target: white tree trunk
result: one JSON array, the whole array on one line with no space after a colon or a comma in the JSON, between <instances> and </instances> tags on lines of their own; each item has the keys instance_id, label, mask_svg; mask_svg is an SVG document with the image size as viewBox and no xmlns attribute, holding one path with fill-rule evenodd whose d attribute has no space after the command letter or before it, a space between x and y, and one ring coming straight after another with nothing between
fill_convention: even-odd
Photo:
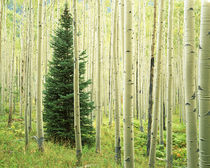
<instances>
[{"instance_id":1,"label":"white tree trunk","mask_svg":"<svg viewBox=\"0 0 210 168\"><path fill-rule=\"evenodd\" d=\"M199 163L200 168L209 168L210 166L210 58L210 26L210 4L209 0L203 0L202 4L201 17L201 23L200 42L200 46L199 67L199 73L198 78L199 84L198 82L199 108L200 117L199 120L199 147L200 161L200 165Z\"/></svg>"},{"instance_id":2,"label":"white tree trunk","mask_svg":"<svg viewBox=\"0 0 210 168\"><path fill-rule=\"evenodd\" d=\"M98 7L98 38L97 44L98 46L98 59L97 63L98 67L97 76L97 106L97 110L96 127L96 152L100 153L101 149L101 37L100 16L100 12L101 8L100 5L100 0L97 1Z\"/></svg>"},{"instance_id":3,"label":"white tree trunk","mask_svg":"<svg viewBox=\"0 0 210 168\"><path fill-rule=\"evenodd\" d=\"M118 164L119 163L120 163L121 158L120 154L121 156L120 148L121 150L120 141L120 124L119 103L119 90L118 86L119 78L119 70L117 62L118 62L118 42L117 43L118 38L116 37L120 34L116 31L118 31L118 0L115 0L114 21L113 32L113 46L112 51L114 59L114 75L115 93L115 158Z\"/></svg>"},{"instance_id":4,"label":"white tree trunk","mask_svg":"<svg viewBox=\"0 0 210 168\"><path fill-rule=\"evenodd\" d=\"M15 48L16 32L16 0L14 0L13 3L14 7L13 8L13 40L12 55L11 68L11 72L10 70L11 75L10 80L10 89L9 104L9 113L8 126L11 126L12 120L12 116L13 110L12 106L13 100L13 84L14 80L13 82L14 72L14 66L15 52Z\"/></svg>"},{"instance_id":5,"label":"white tree trunk","mask_svg":"<svg viewBox=\"0 0 210 168\"><path fill-rule=\"evenodd\" d=\"M124 50L125 58L125 72L124 89L125 87L124 96L123 112L124 132L124 167L127 168L134 168L134 146L133 125L133 109L132 105L133 97L134 96L132 92L133 85L132 72L132 62L133 58L132 51L132 36L133 32L132 25L132 19L133 13L132 4L132 0L126 0L125 3L125 52Z\"/></svg>"},{"instance_id":6,"label":"white tree trunk","mask_svg":"<svg viewBox=\"0 0 210 168\"><path fill-rule=\"evenodd\" d=\"M173 39L172 41L173 23L173 0L169 0L168 20L168 28L167 47L167 65L168 69L167 84L167 128L166 147L166 160L167 162L166 167L168 168L172 168L172 130L172 95L171 95L173 87L172 89L172 52L173 47L172 45Z\"/></svg>"},{"instance_id":7,"label":"white tree trunk","mask_svg":"<svg viewBox=\"0 0 210 168\"><path fill-rule=\"evenodd\" d=\"M79 165L81 164L82 150L81 134L80 123L80 101L79 84L79 58L78 49L77 32L77 2L78 1L74 0L73 6L74 12L74 120L75 136L76 150L77 164Z\"/></svg>"},{"instance_id":8,"label":"white tree trunk","mask_svg":"<svg viewBox=\"0 0 210 168\"><path fill-rule=\"evenodd\" d=\"M159 103L160 99L159 96L160 88L159 90L160 85L160 81L161 65L162 47L162 37L163 21L164 5L164 1L162 0L160 0L159 9L159 18L158 27L157 46L157 55L156 70L156 74L155 89L154 104L154 108L152 122L151 140L150 149L149 162L149 166L150 168L154 168L155 167L156 149L156 144L158 127L159 111Z\"/></svg>"},{"instance_id":9,"label":"white tree trunk","mask_svg":"<svg viewBox=\"0 0 210 168\"><path fill-rule=\"evenodd\" d=\"M186 124L187 146L187 164L188 168L197 168L198 166L198 160L197 129L197 116L195 102L196 93L195 86L195 41L194 43L195 37L194 33L195 29L195 25L194 4L194 0L185 0L184 9L184 21L185 25L184 30L184 45L185 67L185 83L184 81L185 89L185 98L186 120Z\"/></svg>"},{"instance_id":10,"label":"white tree trunk","mask_svg":"<svg viewBox=\"0 0 210 168\"><path fill-rule=\"evenodd\" d=\"M3 88L4 90L3 85L3 75L2 71L3 73L3 68L2 64L3 66L2 55L2 26L3 10L3 1L1 1L0 4L0 77L1 83L0 81L1 95L0 109L0 113L4 112L3 111Z\"/></svg>"},{"instance_id":11,"label":"white tree trunk","mask_svg":"<svg viewBox=\"0 0 210 168\"><path fill-rule=\"evenodd\" d=\"M37 138L38 146L40 151L44 151L44 140L43 123L42 106L42 86L41 88L42 82L42 71L41 67L42 59L42 24L42 12L43 0L39 0L39 11L38 26L39 24L38 33L38 52L37 69L37 110L36 108L37 112L36 114L37 120Z\"/></svg>"}]
</instances>

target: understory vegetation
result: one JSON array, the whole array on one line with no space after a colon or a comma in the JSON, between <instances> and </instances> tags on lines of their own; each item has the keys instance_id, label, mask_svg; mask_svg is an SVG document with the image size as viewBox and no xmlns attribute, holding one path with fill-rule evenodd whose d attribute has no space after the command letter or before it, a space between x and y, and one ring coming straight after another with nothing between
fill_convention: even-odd
<instances>
[{"instance_id":1,"label":"understory vegetation","mask_svg":"<svg viewBox=\"0 0 210 168\"><path fill-rule=\"evenodd\" d=\"M32 130L30 134L30 143L29 147L27 151L25 151L24 146L24 122L23 118L20 118L17 112L14 116L13 123L11 128L7 127L7 119L6 115L0 118L0 167L4 168L23 167L49 168L58 167L76 167L76 161L75 150L67 145L60 145L49 141L45 141L45 151L44 153L37 150L37 144L35 136L36 134L36 128L35 121L33 121ZM95 152L95 144L91 147L83 146L83 154L82 163L83 167L99 168L108 167L106 168L119 167L123 167L116 164L114 157L115 156L114 145L115 138L114 133L114 123L110 129L108 118L104 116L103 121L101 133L101 145L102 143L101 153L99 154ZM179 122L178 114L173 115L173 161L174 167L186 167L186 144L185 125ZM148 123L144 122L144 132L139 131L139 121L135 118L134 125L134 135L135 163L137 168L144 167L148 167L148 159L146 156L147 129L147 124ZM166 133L164 130L164 146L158 144L156 154L157 159L156 166L157 168L161 168L165 166L165 161L166 147L165 145ZM121 136L123 133L123 124L121 124ZM123 147L121 155L123 159ZM35 115L35 111L33 114ZM121 142L123 143L123 139ZM95 122L94 125L95 128Z\"/></svg>"}]
</instances>

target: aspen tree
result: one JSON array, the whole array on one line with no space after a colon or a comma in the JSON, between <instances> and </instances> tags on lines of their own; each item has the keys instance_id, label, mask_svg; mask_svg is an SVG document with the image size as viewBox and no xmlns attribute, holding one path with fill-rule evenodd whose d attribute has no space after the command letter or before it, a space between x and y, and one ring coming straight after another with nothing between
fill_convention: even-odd
<instances>
[{"instance_id":1,"label":"aspen tree","mask_svg":"<svg viewBox=\"0 0 210 168\"><path fill-rule=\"evenodd\" d=\"M94 17L93 21L92 36L92 50L91 65L91 77L92 81L91 88L91 101L93 101L94 97L94 76L95 78L94 71L94 65L95 61L94 63L95 57L95 51L94 53L95 49L95 21L96 23L95 19L96 21L95 16L95 2L93 2L93 17ZM94 111L93 109L92 116L92 120L94 116Z\"/></svg>"},{"instance_id":2,"label":"aspen tree","mask_svg":"<svg viewBox=\"0 0 210 168\"><path fill-rule=\"evenodd\" d=\"M172 63L171 65L172 59L172 51L173 47L172 44L173 20L173 7L174 3L173 0L169 0L168 20L168 27L167 46L167 66L168 70L167 83L167 129L166 154L167 168L172 168L172 103L172 94L171 96L172 90Z\"/></svg>"},{"instance_id":3,"label":"aspen tree","mask_svg":"<svg viewBox=\"0 0 210 168\"><path fill-rule=\"evenodd\" d=\"M161 0L159 2L159 14L158 27L157 46L157 53L156 72L156 79L155 83L156 83L155 87L154 104L154 110L153 117L152 121L153 121L152 125L151 138L150 150L149 161L149 166L150 168L154 168L155 167L156 149L156 143L158 127L159 109L159 102L160 100L159 95L160 89L159 91L160 83L161 64L162 46L162 36L163 20L164 6L164 2L165 1Z\"/></svg>"},{"instance_id":4,"label":"aspen tree","mask_svg":"<svg viewBox=\"0 0 210 168\"><path fill-rule=\"evenodd\" d=\"M179 58L178 63L178 67L179 81L178 80L179 84L178 82L179 86L179 110L180 122L180 124L183 119L182 116L183 110L182 112L183 108L182 110L183 103L182 101L183 93L181 92L182 82L182 56L181 47L181 43L180 30L181 32L180 23L180 12L177 14L179 15L178 26L178 43L177 41L178 48L178 52Z\"/></svg>"},{"instance_id":5,"label":"aspen tree","mask_svg":"<svg viewBox=\"0 0 210 168\"><path fill-rule=\"evenodd\" d=\"M5 5L4 12L4 46L5 44L4 53L4 58L6 58L7 54L7 44L6 46L7 42L7 25L6 27L7 23L7 14L6 1L3 2L5 2L4 5ZM7 60L9 59L5 59L4 70L3 70L5 74L4 77L4 83L5 89L7 85L7 80L6 82L8 71L7 73L6 67L8 66L7 64ZM4 92L3 91L4 95L5 95L4 98L5 102L7 99L7 94L5 94L7 92L3 90Z\"/></svg>"},{"instance_id":6,"label":"aspen tree","mask_svg":"<svg viewBox=\"0 0 210 168\"><path fill-rule=\"evenodd\" d=\"M29 108L28 106L29 114L29 121L28 125L29 131L30 132L32 128L32 102L33 104L32 97L32 75L33 77L32 72L32 64L33 48L32 42L33 36L33 31L32 33L33 25L32 9L33 7L32 0L30 0L29 9L29 71L28 69L29 76L28 74L29 78L29 89L28 94L29 98L28 102L29 100Z\"/></svg>"},{"instance_id":7,"label":"aspen tree","mask_svg":"<svg viewBox=\"0 0 210 168\"><path fill-rule=\"evenodd\" d=\"M119 69L117 64L118 54L118 47L117 37L119 33L116 31L118 31L117 27L118 23L118 0L115 0L114 21L113 32L113 44L112 51L114 59L114 71L115 77L114 75L115 93L115 158L118 164L120 163L121 157L120 159L121 155L120 136L120 122L119 105L119 90L118 86L119 78Z\"/></svg>"},{"instance_id":8,"label":"aspen tree","mask_svg":"<svg viewBox=\"0 0 210 168\"><path fill-rule=\"evenodd\" d=\"M150 148L151 138L151 134L152 118L153 103L152 98L153 100L153 89L154 73L154 53L155 49L156 33L156 14L157 9L156 9L157 0L154 0L154 6L153 23L153 28L152 39L151 50L150 67L150 73L149 90L149 99L148 116L148 127L147 132L148 130L147 135L147 156L149 156Z\"/></svg>"},{"instance_id":9,"label":"aspen tree","mask_svg":"<svg viewBox=\"0 0 210 168\"><path fill-rule=\"evenodd\" d=\"M48 61L48 34L47 36L48 32L47 19L47 0L44 0L44 18L43 33L44 38L43 41L43 50L45 62L44 65L45 65L44 68L44 73L46 76L47 72L48 66L47 67ZM44 83L45 81L45 76L44 78Z\"/></svg>"},{"instance_id":10,"label":"aspen tree","mask_svg":"<svg viewBox=\"0 0 210 168\"><path fill-rule=\"evenodd\" d=\"M1 96L0 113L4 112L3 111L3 100L2 102L3 98L3 88L4 90L3 85L3 79L2 81L3 77L2 78L3 74L3 66L1 65L3 65L2 61L3 63L2 58L2 26L3 10L3 1L1 1L0 4L0 77L1 83L0 81Z\"/></svg>"},{"instance_id":11,"label":"aspen tree","mask_svg":"<svg viewBox=\"0 0 210 168\"><path fill-rule=\"evenodd\" d=\"M85 45L86 41L85 42L86 38L85 40L86 36L86 9L85 4L86 6L86 0L83 0L83 50L87 49L86 48L86 43Z\"/></svg>"},{"instance_id":12,"label":"aspen tree","mask_svg":"<svg viewBox=\"0 0 210 168\"><path fill-rule=\"evenodd\" d=\"M25 99L23 98L25 98L24 94L25 86L24 88L25 76L26 76L25 73L25 67L26 49L27 51L26 43L27 45L26 40L26 25L25 27L26 23L26 1L23 1L23 16L22 20L20 36L21 36L21 48L20 65L20 90L19 88L20 92L20 115L22 118L22 115L24 107L25 101L24 103Z\"/></svg>"},{"instance_id":13,"label":"aspen tree","mask_svg":"<svg viewBox=\"0 0 210 168\"><path fill-rule=\"evenodd\" d=\"M77 0L75 0L73 1L74 17L74 56L75 54L74 59L74 118L75 136L76 150L77 164L79 165L81 164L82 150L81 134L80 121L80 105L79 88L79 56L78 52L77 29Z\"/></svg>"},{"instance_id":14,"label":"aspen tree","mask_svg":"<svg viewBox=\"0 0 210 168\"><path fill-rule=\"evenodd\" d=\"M8 126L11 126L12 120L12 116L13 110L12 106L13 100L13 84L14 70L14 66L15 52L15 48L16 32L16 0L14 0L13 3L14 7L13 8L13 40L12 55L12 61L10 67L11 65L11 72L10 70L11 75L10 80L10 91L9 95L10 93L9 100L9 113Z\"/></svg>"},{"instance_id":15,"label":"aspen tree","mask_svg":"<svg viewBox=\"0 0 210 168\"><path fill-rule=\"evenodd\" d=\"M3 78L3 68L2 64L3 66L2 51L2 45L1 47L2 43L2 27L3 23L2 25L3 11L3 1L1 1L0 4L0 80L1 80L0 84L1 96L0 113L3 113L3 98L4 100L3 91L4 90L3 83L4 83Z\"/></svg>"},{"instance_id":16,"label":"aspen tree","mask_svg":"<svg viewBox=\"0 0 210 168\"><path fill-rule=\"evenodd\" d=\"M163 76L161 73L160 81L161 79L160 90L160 97L159 112L160 110L159 116L160 120L159 121L159 132L160 136L159 139L159 143L160 145L164 145L163 136Z\"/></svg>"},{"instance_id":17,"label":"aspen tree","mask_svg":"<svg viewBox=\"0 0 210 168\"><path fill-rule=\"evenodd\" d=\"M27 50L26 59L26 63L25 70L26 74L25 91L25 147L26 151L29 143L29 119L28 121L30 107L29 104L30 103L29 100L30 100L29 97L29 88L30 70L29 71L30 67L30 63L31 55L32 55L31 52L31 46L32 48L31 41L31 37L32 39L31 32L31 10L32 0L30 0L29 3L29 7L28 24L29 22L28 27L28 33L27 46L28 46Z\"/></svg>"},{"instance_id":18,"label":"aspen tree","mask_svg":"<svg viewBox=\"0 0 210 168\"><path fill-rule=\"evenodd\" d=\"M7 25L6 27L7 23L7 9L5 6L4 11L4 47L5 45L4 50L4 57L5 59L4 64L5 62L4 69L4 74L5 72L4 79L4 83L5 89L7 89L7 86L9 86L8 81L8 68L9 70L8 64L8 60L10 60L5 58L7 58L8 50L7 41L8 40L7 37ZM9 91L7 91L9 90L4 90L4 101L7 102L8 100ZM6 7L6 1L3 2L5 2L4 4Z\"/></svg>"},{"instance_id":19,"label":"aspen tree","mask_svg":"<svg viewBox=\"0 0 210 168\"><path fill-rule=\"evenodd\" d=\"M89 71L88 74L88 79L91 79L92 71L92 64L91 59L92 61L92 53L93 55L92 50L91 44L92 46L92 42L91 33L92 35L91 26L92 26L91 23L92 18L91 15L91 2L89 1L87 1L88 9L88 30L89 28L88 33L89 31L88 36L89 34L88 39L89 39L88 44L89 42L88 46L89 44L88 51L89 51L88 54L89 55L88 60L89 69L87 70ZM89 87L89 91L91 91L91 84Z\"/></svg>"},{"instance_id":20,"label":"aspen tree","mask_svg":"<svg viewBox=\"0 0 210 168\"><path fill-rule=\"evenodd\" d=\"M134 147L133 126L133 118L132 103L133 95L132 90L133 86L132 71L132 62L133 58L132 51L132 36L133 32L132 27L132 17L133 13L132 6L132 0L126 0L125 3L125 52L124 50L125 56L125 72L124 89L125 87L124 96L123 113L124 137L124 167L127 168L134 168Z\"/></svg>"},{"instance_id":21,"label":"aspen tree","mask_svg":"<svg viewBox=\"0 0 210 168\"><path fill-rule=\"evenodd\" d=\"M200 40L200 48L199 63L198 84L199 106L199 111L200 115L199 120L199 143L200 165L199 163L200 168L209 168L210 164L210 111L210 67L210 45L209 47L210 41L210 37L209 39L210 33L210 1L208 0L204 0L202 1L201 14L201 19Z\"/></svg>"},{"instance_id":22,"label":"aspen tree","mask_svg":"<svg viewBox=\"0 0 210 168\"><path fill-rule=\"evenodd\" d=\"M113 110L113 99L112 95L113 87L113 82L112 78L113 72L113 55L112 51L113 45L113 37L114 39L113 33L114 27L113 29L114 25L112 23L111 25L111 34L110 39L109 54L109 124L110 128L112 126ZM112 1L111 6L111 23L114 22L114 4L113 2L115 1Z\"/></svg>"},{"instance_id":23,"label":"aspen tree","mask_svg":"<svg viewBox=\"0 0 210 168\"><path fill-rule=\"evenodd\" d=\"M138 106L139 116L140 126L140 130L141 132L145 131L143 129L143 123L142 119L143 119L142 115L141 102L141 93L142 95L141 86L141 67L142 69L141 60L141 1L139 1L139 7L138 11L139 13L138 28L138 91L137 89L138 97Z\"/></svg>"},{"instance_id":24,"label":"aspen tree","mask_svg":"<svg viewBox=\"0 0 210 168\"><path fill-rule=\"evenodd\" d=\"M112 126L112 122L113 108L112 92L112 86L113 88L112 83L112 55L111 51L112 47L112 36L114 35L111 35L110 39L109 54L109 124L110 128Z\"/></svg>"},{"instance_id":25,"label":"aspen tree","mask_svg":"<svg viewBox=\"0 0 210 168\"><path fill-rule=\"evenodd\" d=\"M121 25L120 24L121 31L121 51L123 62L122 68L122 72L124 73L125 65L124 46L124 0L120 0L121 5L119 11L120 9L120 19L121 23L120 21ZM123 76L123 82L124 80L124 74ZM124 90L124 85L123 88L123 93L125 89ZM123 103L124 101L124 95L123 97Z\"/></svg>"},{"instance_id":26,"label":"aspen tree","mask_svg":"<svg viewBox=\"0 0 210 168\"><path fill-rule=\"evenodd\" d=\"M187 146L187 164L188 168L197 168L198 166L198 160L197 129L197 116L195 102L196 93L195 84L195 41L194 43L195 37L194 33L195 29L195 25L194 4L194 0L185 0L184 3L184 45L185 67L185 83L184 81L185 89L185 98L186 120L186 124Z\"/></svg>"},{"instance_id":27,"label":"aspen tree","mask_svg":"<svg viewBox=\"0 0 210 168\"><path fill-rule=\"evenodd\" d=\"M5 88L4 81L4 68L5 64L3 60L4 60L6 54L4 54L6 51L6 46L4 50L2 50L2 41L5 43L3 43L5 46L6 42L6 5L6 1L1 1L0 4L1 2L0 6L1 4L0 11L1 9L0 14L0 68L1 66L0 70L0 74L1 86L0 85L1 89L1 98L0 113L3 113L4 105L4 86ZM4 9L4 13L5 17L4 23L3 22L3 9ZM2 37L2 29L3 25L4 25L3 34L3 40ZM4 5L4 8L3 7Z\"/></svg>"},{"instance_id":28,"label":"aspen tree","mask_svg":"<svg viewBox=\"0 0 210 168\"><path fill-rule=\"evenodd\" d=\"M96 4L95 6L95 1L93 1L93 14L94 18L93 21L93 25L92 34L93 32L92 39L92 52L91 65L91 69L92 73L91 71L92 75L91 73L92 80L91 89L91 101L94 101L96 99L95 94L95 88L94 90L95 84L95 70L94 72L95 68L95 62L96 58L94 57L96 57L95 52L95 38L96 28L95 24L96 26L95 22L96 24L95 8ZM96 110L93 110L92 113L92 120L93 120L95 113Z\"/></svg>"},{"instance_id":29,"label":"aspen tree","mask_svg":"<svg viewBox=\"0 0 210 168\"><path fill-rule=\"evenodd\" d=\"M38 147L40 151L44 151L44 140L43 123L42 105L42 91L41 87L42 81L42 71L41 67L42 57L42 12L43 0L39 0L39 4L38 27L39 25L38 32L38 49L37 66L37 110L36 114L37 120L37 137Z\"/></svg>"},{"instance_id":30,"label":"aspen tree","mask_svg":"<svg viewBox=\"0 0 210 168\"><path fill-rule=\"evenodd\" d=\"M101 108L102 110L102 104L103 106L103 111L101 110L101 125L103 125L103 115L105 111L105 88L104 88L106 84L104 69L105 62L105 58L104 56L105 54L103 53L106 53L101 51L103 50L100 50L101 54L101 70L102 74L101 81L101 88L103 88L103 91L101 91L101 98L102 96L101 103ZM105 48L104 42L105 36L105 31L104 24L105 26L104 15L104 7L103 3L104 5L103 1L101 4L102 9L101 14L102 21L101 28L101 49Z\"/></svg>"},{"instance_id":31,"label":"aspen tree","mask_svg":"<svg viewBox=\"0 0 210 168\"><path fill-rule=\"evenodd\" d=\"M59 21L60 13L60 0L57 0L57 23Z\"/></svg>"},{"instance_id":32,"label":"aspen tree","mask_svg":"<svg viewBox=\"0 0 210 168\"><path fill-rule=\"evenodd\" d=\"M19 59L19 68L20 66L19 76L20 80L19 78L19 102L20 106L19 104L20 108L20 117L22 117L22 111L23 107L21 106L23 106L22 101L23 97L22 90L23 89L22 84L23 83L22 80L22 62L23 50L23 46L22 31L22 27L24 26L20 25L20 37L21 41L20 39L21 53Z\"/></svg>"},{"instance_id":33,"label":"aspen tree","mask_svg":"<svg viewBox=\"0 0 210 168\"><path fill-rule=\"evenodd\" d=\"M98 37L97 41L98 45L97 43L98 49L98 59L97 63L98 67L97 76L97 90L98 88L97 95L97 110L96 127L96 152L100 153L101 149L101 139L100 141L101 135L101 35L100 24L101 26L100 21L100 9L101 11L100 4L100 0L97 0L98 8Z\"/></svg>"},{"instance_id":34,"label":"aspen tree","mask_svg":"<svg viewBox=\"0 0 210 168\"><path fill-rule=\"evenodd\" d=\"M136 114L136 119L140 118L139 117L139 112L138 105L139 101L138 98L139 100L138 88L139 74L138 75L139 69L138 64L139 66L138 59L138 47L139 41L138 40L138 36L137 34L136 41L136 57L135 64L136 62L135 75L135 79L136 77L135 84L135 94L136 100L135 104Z\"/></svg>"}]
</instances>

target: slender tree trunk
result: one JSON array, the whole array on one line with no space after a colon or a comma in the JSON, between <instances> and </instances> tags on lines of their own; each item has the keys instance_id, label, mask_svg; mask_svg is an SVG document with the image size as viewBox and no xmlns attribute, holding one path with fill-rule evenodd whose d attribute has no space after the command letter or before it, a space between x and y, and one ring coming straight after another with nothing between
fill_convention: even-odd
<instances>
[{"instance_id":1,"label":"slender tree trunk","mask_svg":"<svg viewBox=\"0 0 210 168\"><path fill-rule=\"evenodd\" d=\"M139 1L139 13L138 28L138 91L137 89L138 95L138 107L139 115L140 127L140 131L142 132L144 131L143 126L143 121L141 105L141 93L142 95L141 86L141 70L143 70L141 62L141 1Z\"/></svg>"},{"instance_id":2,"label":"slender tree trunk","mask_svg":"<svg viewBox=\"0 0 210 168\"><path fill-rule=\"evenodd\" d=\"M112 55L111 50L112 46L112 42L111 42L113 34L112 36L111 34L110 40L110 44L109 51L110 49L109 54L109 125L111 128L112 124L113 108L112 93Z\"/></svg>"},{"instance_id":3,"label":"slender tree trunk","mask_svg":"<svg viewBox=\"0 0 210 168\"><path fill-rule=\"evenodd\" d=\"M42 106L42 91L41 87L42 83L42 71L41 67L42 57L42 22L42 12L43 0L39 0L39 11L38 26L39 24L38 33L38 50L37 71L37 110L36 108L37 112L36 116L37 118L37 137L38 147L40 151L44 151L44 141L43 124Z\"/></svg>"},{"instance_id":4,"label":"slender tree trunk","mask_svg":"<svg viewBox=\"0 0 210 168\"><path fill-rule=\"evenodd\" d=\"M160 88L159 90L160 85L160 81L161 65L162 46L162 35L163 21L164 5L164 1L162 0L160 0L159 9L159 15L158 30L157 49L157 62L156 67L157 65L156 74L156 79L155 84L156 82L155 89L154 106L153 121L151 135L152 135L151 140L149 163L149 167L152 168L156 167L155 166L156 150L156 144L158 127L159 111L159 103L160 99L159 96Z\"/></svg>"},{"instance_id":5,"label":"slender tree trunk","mask_svg":"<svg viewBox=\"0 0 210 168\"><path fill-rule=\"evenodd\" d=\"M114 71L115 77L114 75L115 93L115 158L118 164L120 164L121 158L121 154L120 137L120 122L119 105L119 90L118 86L119 78L119 70L117 62L118 56L118 47L120 47L116 45L118 45L117 39L119 38L117 36L119 35L117 27L118 27L118 0L115 0L114 21L113 19L114 24L113 29L113 44L112 51L114 59Z\"/></svg>"},{"instance_id":6,"label":"slender tree trunk","mask_svg":"<svg viewBox=\"0 0 210 168\"><path fill-rule=\"evenodd\" d=\"M1 96L0 113L3 113L3 100L2 102L3 98L3 88L4 90L3 85L3 72L2 74L3 70L3 68L2 64L3 66L2 55L2 45L1 47L2 43L2 26L3 10L3 1L1 1L0 4L0 81L1 79L0 86Z\"/></svg>"},{"instance_id":7,"label":"slender tree trunk","mask_svg":"<svg viewBox=\"0 0 210 168\"><path fill-rule=\"evenodd\" d=\"M79 88L79 58L77 42L77 6L77 2L78 1L74 0L73 6L74 12L74 56L75 54L74 61L74 119L75 137L76 149L77 165L81 165L82 149L81 135L80 122L80 105Z\"/></svg>"},{"instance_id":8,"label":"slender tree trunk","mask_svg":"<svg viewBox=\"0 0 210 168\"><path fill-rule=\"evenodd\" d=\"M152 98L153 100L153 88L154 72L154 54L155 48L156 32L156 8L157 0L154 0L154 7L153 26L152 43L151 48L151 52L150 69L150 76L149 93L149 99L148 116L148 127L147 132L148 130L147 135L147 156L149 156L151 139L151 134L152 118L153 103Z\"/></svg>"},{"instance_id":9,"label":"slender tree trunk","mask_svg":"<svg viewBox=\"0 0 210 168\"><path fill-rule=\"evenodd\" d=\"M125 78L124 80L124 76L125 64L125 60L124 45L124 0L120 0L121 6L120 6L121 8L119 10L120 14L121 26L120 24L121 32L121 51L123 63L122 68L123 79L122 79L124 83ZM122 87L123 96L124 94L124 90L125 92L124 84ZM124 102L124 95L123 97L123 104Z\"/></svg>"},{"instance_id":10,"label":"slender tree trunk","mask_svg":"<svg viewBox=\"0 0 210 168\"><path fill-rule=\"evenodd\" d=\"M98 5L98 42L97 40L98 44L97 43L98 47L98 63L97 80L97 90L98 88L97 95L97 108L98 106L97 110L96 127L96 152L100 153L101 149L101 29L100 24L101 26L100 21L100 9L101 11L100 4L101 6L100 1L100 0L97 1Z\"/></svg>"},{"instance_id":11,"label":"slender tree trunk","mask_svg":"<svg viewBox=\"0 0 210 168\"><path fill-rule=\"evenodd\" d=\"M92 69L92 81L91 88L92 86L91 91L91 101L94 101L94 90L95 92L94 88L95 76L94 74L95 70L94 72L95 66L94 67L95 63L95 21L96 23L95 19L96 21L95 14L95 2L93 2L93 14L94 18L93 25L93 35L92 39L93 37L92 41L93 45L92 46L92 57L91 61ZM94 115L95 109L94 111L93 109L92 114L92 121L94 117Z\"/></svg>"},{"instance_id":12,"label":"slender tree trunk","mask_svg":"<svg viewBox=\"0 0 210 168\"><path fill-rule=\"evenodd\" d=\"M60 0L57 0L57 22L59 22L60 12Z\"/></svg>"},{"instance_id":13,"label":"slender tree trunk","mask_svg":"<svg viewBox=\"0 0 210 168\"><path fill-rule=\"evenodd\" d=\"M210 33L210 2L207 0L203 0L201 10L201 23L200 42L200 46L199 67L198 84L199 106L199 111L200 115L199 120L199 144L200 164L200 168L209 168L210 166L210 124L210 83L210 58L210 51L209 53L210 45L210 37L209 39Z\"/></svg>"},{"instance_id":14,"label":"slender tree trunk","mask_svg":"<svg viewBox=\"0 0 210 168\"><path fill-rule=\"evenodd\" d=\"M24 77L26 77L25 86L25 112L24 114L25 118L24 116L25 120L25 150L27 150L29 142L29 138L28 123L29 107L29 97L28 92L29 94L28 90L29 92L28 86L29 82L28 78L29 80L29 51L30 53L29 46L29 42L27 41L28 48L26 56L25 72L26 76ZM29 39L30 38L26 39L29 40Z\"/></svg>"},{"instance_id":15,"label":"slender tree trunk","mask_svg":"<svg viewBox=\"0 0 210 168\"><path fill-rule=\"evenodd\" d=\"M173 0L169 0L168 20L168 28L167 47L167 65L168 69L167 84L167 135L166 150L166 154L167 168L172 168L172 130L172 94L171 96L172 90L172 63L171 65L172 59L172 51L173 47L172 44L173 40L172 42L173 20Z\"/></svg>"},{"instance_id":16,"label":"slender tree trunk","mask_svg":"<svg viewBox=\"0 0 210 168\"><path fill-rule=\"evenodd\" d=\"M33 104L32 97L32 64L33 48L32 41L33 37L33 33L32 30L33 26L32 22L33 24L32 10L33 6L32 8L32 1L30 0L29 11L30 9L29 14L29 87L28 85L29 89L29 110L28 108L29 112L29 125L28 123L29 132L31 131L32 127L32 102Z\"/></svg>"},{"instance_id":17,"label":"slender tree trunk","mask_svg":"<svg viewBox=\"0 0 210 168\"><path fill-rule=\"evenodd\" d=\"M132 104L133 98L132 87L133 89L132 83L133 85L132 72L132 62L133 58L132 51L132 32L133 34L132 25L132 19L133 13L132 4L132 0L126 0L125 3L125 52L124 50L125 56L125 72L124 89L125 87L124 96L124 107L123 109L124 113L123 117L124 127L124 167L127 168L134 168L134 147L133 126L133 113L132 108L133 110Z\"/></svg>"},{"instance_id":18,"label":"slender tree trunk","mask_svg":"<svg viewBox=\"0 0 210 168\"><path fill-rule=\"evenodd\" d=\"M13 82L14 70L14 66L15 52L15 48L16 32L16 0L14 0L13 3L14 7L13 8L13 42L12 55L11 70L10 85L10 89L9 104L9 113L8 126L11 126L12 120L12 116L13 110L12 106L14 105L12 105L13 101Z\"/></svg>"},{"instance_id":19,"label":"slender tree trunk","mask_svg":"<svg viewBox=\"0 0 210 168\"><path fill-rule=\"evenodd\" d=\"M85 40L86 36L86 25L87 27L86 22L86 6L85 8L86 4L86 0L83 0L83 50L87 49L86 48L86 43L85 45L86 42L86 38Z\"/></svg>"},{"instance_id":20,"label":"slender tree trunk","mask_svg":"<svg viewBox=\"0 0 210 168\"><path fill-rule=\"evenodd\" d=\"M184 39L184 43L185 65L185 80L184 85L185 83L185 100L186 118L186 122L187 148L187 164L188 168L197 168L198 166L198 159L197 132L197 118L195 102L196 91L195 86L195 52L194 48L195 44L194 41L195 37L194 33L195 29L194 10L194 0L186 0L184 4L184 14L185 28L184 32L185 32Z\"/></svg>"},{"instance_id":21,"label":"slender tree trunk","mask_svg":"<svg viewBox=\"0 0 210 168\"><path fill-rule=\"evenodd\" d=\"M164 145L163 136L163 76L161 73L160 81L161 79L160 84L160 97L159 112L160 110L159 116L160 120L159 121L159 135L160 135L159 139L159 143L160 145Z\"/></svg>"}]
</instances>

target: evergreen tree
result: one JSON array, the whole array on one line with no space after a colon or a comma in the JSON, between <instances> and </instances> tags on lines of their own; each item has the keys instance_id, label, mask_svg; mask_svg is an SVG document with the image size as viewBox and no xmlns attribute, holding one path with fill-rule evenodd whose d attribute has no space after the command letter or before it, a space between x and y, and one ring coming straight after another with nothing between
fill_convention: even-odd
<instances>
[{"instance_id":1,"label":"evergreen tree","mask_svg":"<svg viewBox=\"0 0 210 168\"><path fill-rule=\"evenodd\" d=\"M49 71L46 77L46 81L45 86L43 103L44 105L44 114L43 114L45 125L46 136L51 139L57 142L65 142L70 141L71 145L75 145L74 120L74 102L73 79L74 69L73 36L73 20L68 8L65 4L65 9L62 15L57 29L54 36L52 36L51 47L54 49L52 61L51 60L49 64ZM84 75L85 73L85 66L86 62L85 60L87 56L84 50L79 56L79 72L80 104L80 111L81 131L82 143L89 145L93 143L95 138L94 136L95 132L90 119L89 116L94 108L94 104L90 100L90 93L85 91L85 88L87 88L91 82L90 80L85 81Z\"/></svg>"}]
</instances>

